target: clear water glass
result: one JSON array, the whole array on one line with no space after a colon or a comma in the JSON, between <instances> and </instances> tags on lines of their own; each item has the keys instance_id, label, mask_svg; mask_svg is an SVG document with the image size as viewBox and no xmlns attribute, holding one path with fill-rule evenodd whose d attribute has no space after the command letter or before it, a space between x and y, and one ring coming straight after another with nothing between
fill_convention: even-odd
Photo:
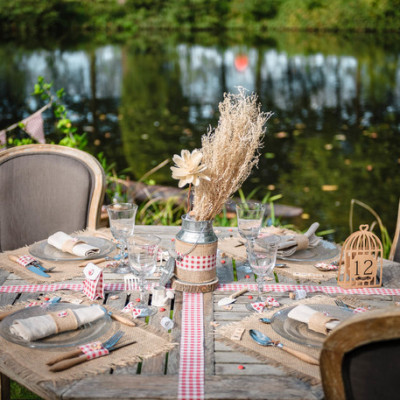
<instances>
[{"instance_id":1,"label":"clear water glass","mask_svg":"<svg viewBox=\"0 0 400 400\"><path fill-rule=\"evenodd\" d=\"M250 266L254 274L257 275L258 293L258 298L253 302L264 302L265 300L262 295L263 290L263 286L265 282L265 277L272 277L276 261L278 246L280 240L279 236L272 235L256 239L257 243L254 241L249 241L247 245L247 255ZM253 307L249 304L246 305L247 309L254 311ZM262 246L258 245L262 240Z\"/></svg>"},{"instance_id":2,"label":"clear water glass","mask_svg":"<svg viewBox=\"0 0 400 400\"><path fill-rule=\"evenodd\" d=\"M140 294L140 302L134 307L142 309L141 316L149 316L154 314L157 312L157 308L148 306L146 286L146 278L152 274L153 274L156 269L158 250L161 239L155 235L147 234L134 234L128 238L128 248L129 262L132 273L138 277L138 282Z\"/></svg>"},{"instance_id":3,"label":"clear water glass","mask_svg":"<svg viewBox=\"0 0 400 400\"><path fill-rule=\"evenodd\" d=\"M119 256L116 258L120 261L117 266L113 271L114 273L125 274L130 273L130 269L129 264L126 259L127 238L134 233L135 219L138 207L136 204L130 203L114 203L106 207L108 213L110 225L110 229L113 236L117 241L120 252Z\"/></svg>"},{"instance_id":4,"label":"clear water glass","mask_svg":"<svg viewBox=\"0 0 400 400\"><path fill-rule=\"evenodd\" d=\"M252 202L253 203L242 203L236 204L236 209L238 229L239 234L247 241L253 242L258 236L260 232L263 221L265 210L265 206L264 204ZM246 264L238 268L242 270L246 273L250 273L253 271L248 264Z\"/></svg>"}]
</instances>

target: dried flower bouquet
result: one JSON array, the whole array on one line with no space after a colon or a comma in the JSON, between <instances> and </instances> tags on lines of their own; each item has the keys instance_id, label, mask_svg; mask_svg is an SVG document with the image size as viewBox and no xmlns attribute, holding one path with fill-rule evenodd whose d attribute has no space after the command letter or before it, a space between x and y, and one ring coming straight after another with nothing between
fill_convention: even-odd
<instances>
[{"instance_id":1,"label":"dried flower bouquet","mask_svg":"<svg viewBox=\"0 0 400 400\"><path fill-rule=\"evenodd\" d=\"M225 203L242 185L258 162L265 132L265 124L272 114L262 112L256 94L246 95L245 89L239 88L239 94L225 94L224 99L219 105L220 117L216 130L210 129L202 138L202 151L195 150L191 153L184 149L180 156L175 155L173 159L177 166L172 168L174 178L180 180L179 185L181 187L188 183L196 186L193 199L193 209L189 215L196 220L211 220L220 213Z\"/></svg>"}]
</instances>

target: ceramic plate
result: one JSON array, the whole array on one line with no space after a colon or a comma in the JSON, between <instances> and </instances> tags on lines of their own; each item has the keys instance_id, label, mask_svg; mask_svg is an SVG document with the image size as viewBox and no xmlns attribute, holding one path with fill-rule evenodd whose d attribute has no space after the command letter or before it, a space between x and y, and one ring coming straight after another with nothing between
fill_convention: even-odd
<instances>
[{"instance_id":1,"label":"ceramic plate","mask_svg":"<svg viewBox=\"0 0 400 400\"><path fill-rule=\"evenodd\" d=\"M316 262L336 257L339 253L339 248L334 243L323 240L315 247L297 251L292 256L288 257L283 257L278 256L277 258L283 260L299 262Z\"/></svg>"},{"instance_id":2,"label":"ceramic plate","mask_svg":"<svg viewBox=\"0 0 400 400\"><path fill-rule=\"evenodd\" d=\"M317 348L321 348L326 336L308 329L307 324L294 320L288 317L288 313L297 306L293 306L277 312L273 315L271 325L275 332L276 332L284 338L299 344ZM312 304L306 305L320 312L324 312L342 321L354 315L352 311L331 305Z\"/></svg>"},{"instance_id":3,"label":"ceramic plate","mask_svg":"<svg viewBox=\"0 0 400 400\"><path fill-rule=\"evenodd\" d=\"M91 245L96 247L100 249L99 253L86 257L79 257L69 253L63 252L57 249L53 245L48 244L47 240L42 241L34 243L29 247L29 251L32 256L37 257L44 260L59 261L71 261L86 260L102 258L109 253L115 249L116 245L109 240L103 238L95 237L91 237L77 236L77 238L82 240Z\"/></svg>"},{"instance_id":4,"label":"ceramic plate","mask_svg":"<svg viewBox=\"0 0 400 400\"><path fill-rule=\"evenodd\" d=\"M77 309L81 307L87 307L87 305L81 305L66 303L53 304L45 308L38 306L29 307L19 310L3 319L0 324L0 335L8 341L27 347L45 349L76 346L94 341L107 332L113 324L110 317L107 313L101 318L91 323L85 324L76 330L64 332L31 342L14 335L10 331L10 327L16 319L20 319L44 315L49 312L59 311L67 309Z\"/></svg>"}]
</instances>

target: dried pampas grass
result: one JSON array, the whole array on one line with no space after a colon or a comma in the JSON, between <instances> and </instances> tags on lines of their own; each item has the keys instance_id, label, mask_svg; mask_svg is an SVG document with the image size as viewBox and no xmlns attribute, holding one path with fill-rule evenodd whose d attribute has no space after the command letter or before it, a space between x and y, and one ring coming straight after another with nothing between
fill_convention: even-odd
<instances>
[{"instance_id":1,"label":"dried pampas grass","mask_svg":"<svg viewBox=\"0 0 400 400\"><path fill-rule=\"evenodd\" d=\"M258 162L265 132L265 124L272 114L261 112L256 94L246 95L245 89L240 88L237 95L228 93L224 95L224 100L219 105L220 116L218 126L214 131L211 127L207 134L202 137L202 150L203 155L202 162L208 167L206 172L211 181L202 180L195 190L193 200L193 211L189 214L197 220L210 220L220 213L225 203L242 185Z\"/></svg>"}]
</instances>

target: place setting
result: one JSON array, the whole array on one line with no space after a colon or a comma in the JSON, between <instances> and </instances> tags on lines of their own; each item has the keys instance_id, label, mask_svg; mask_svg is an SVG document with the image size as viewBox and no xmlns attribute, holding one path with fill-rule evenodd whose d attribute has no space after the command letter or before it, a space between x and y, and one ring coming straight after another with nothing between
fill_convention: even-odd
<instances>
[{"instance_id":1,"label":"place setting","mask_svg":"<svg viewBox=\"0 0 400 400\"><path fill-rule=\"evenodd\" d=\"M91 304L80 294L62 294L49 299L22 303L5 309L0 313L3 317L0 323L0 343L6 357L10 357L19 368L37 376L38 381L50 379L54 381L74 379L103 372L111 367L126 366L171 350L174 346L165 330L156 329L141 322L130 324L124 322L134 319L123 312L95 302Z\"/></svg>"},{"instance_id":2,"label":"place setting","mask_svg":"<svg viewBox=\"0 0 400 400\"><path fill-rule=\"evenodd\" d=\"M218 245L220 251L238 261L245 262L245 265L238 267L243 269L245 273L251 273L252 271L248 262L248 252L247 250L250 245L257 248L262 249L269 237L274 238L273 240L277 241L277 257L276 267L279 274L287 277L302 280L307 280L319 282L323 280L328 280L336 277L338 268L337 260L340 250L338 246L316 235L316 233L319 227L319 223L313 223L304 234L300 234L291 230L284 228L272 226L262 228L262 223L264 215L262 212L257 219L249 213L247 220L245 217L245 212L241 210L242 205L237 204L238 222L238 232L242 237L233 236L220 239ZM244 236L243 226L247 226L250 222L255 227ZM255 208L257 204L251 204L251 208ZM258 208L264 205L258 204Z\"/></svg>"},{"instance_id":3,"label":"place setting","mask_svg":"<svg viewBox=\"0 0 400 400\"><path fill-rule=\"evenodd\" d=\"M337 306L334 298L318 295L298 301L289 305L285 305L277 309L272 308L253 313L239 322L222 326L216 329L216 338L234 348L274 365L278 365L286 370L296 374L300 379L311 380L318 382L320 378L318 358L324 341L331 331L344 321L357 314L352 310Z\"/></svg>"}]
</instances>

